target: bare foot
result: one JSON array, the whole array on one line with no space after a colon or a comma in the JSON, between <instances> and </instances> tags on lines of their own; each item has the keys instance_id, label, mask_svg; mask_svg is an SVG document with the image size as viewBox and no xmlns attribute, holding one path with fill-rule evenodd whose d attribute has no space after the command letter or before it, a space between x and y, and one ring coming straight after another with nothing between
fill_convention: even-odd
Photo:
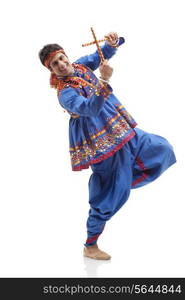
<instances>
[{"instance_id":1,"label":"bare foot","mask_svg":"<svg viewBox=\"0 0 185 300\"><path fill-rule=\"evenodd\" d=\"M84 256L94 259L101 260L108 260L112 257L110 255L103 251L99 249L97 244L93 244L95 245L89 246L84 248Z\"/></svg>"}]
</instances>

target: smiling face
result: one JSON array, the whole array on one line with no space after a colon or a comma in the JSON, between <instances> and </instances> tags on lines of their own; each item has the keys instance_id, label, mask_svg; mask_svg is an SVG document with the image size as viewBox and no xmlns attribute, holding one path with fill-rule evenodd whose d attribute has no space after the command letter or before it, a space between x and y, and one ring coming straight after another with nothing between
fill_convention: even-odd
<instances>
[{"instance_id":1,"label":"smiling face","mask_svg":"<svg viewBox=\"0 0 185 300\"><path fill-rule=\"evenodd\" d=\"M69 76L73 74L74 72L74 70L72 64L70 63L68 58L62 53L58 53L51 59L50 64L50 68L51 72L55 73L57 76L61 77L65 76Z\"/></svg>"}]
</instances>

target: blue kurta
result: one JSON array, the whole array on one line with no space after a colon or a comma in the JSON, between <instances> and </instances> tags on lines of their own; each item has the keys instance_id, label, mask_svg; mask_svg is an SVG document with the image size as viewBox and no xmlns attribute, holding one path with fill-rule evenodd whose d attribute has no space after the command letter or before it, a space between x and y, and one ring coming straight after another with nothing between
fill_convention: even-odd
<instances>
[{"instance_id":1,"label":"blue kurta","mask_svg":"<svg viewBox=\"0 0 185 300\"><path fill-rule=\"evenodd\" d=\"M88 168L92 164L97 163L111 156L135 135L133 128L137 125L135 121L122 104L115 96L112 92L112 88L108 85L107 88L110 92L109 96L105 99L103 95L98 95L95 93L99 83L99 81L93 72L95 70L99 67L100 59L97 50L94 54L80 58L74 63L75 71L74 76L84 79L94 86L88 86L75 88L68 86L61 91L58 96L60 104L71 113L78 115L76 118L71 117L69 123L69 142L72 170L77 171ZM117 49L112 47L105 43L102 49L105 58L109 59L116 53ZM82 65L86 67L86 72L84 73L78 68L78 64ZM125 39L121 38L119 40L119 44L123 43Z\"/></svg>"}]
</instances>

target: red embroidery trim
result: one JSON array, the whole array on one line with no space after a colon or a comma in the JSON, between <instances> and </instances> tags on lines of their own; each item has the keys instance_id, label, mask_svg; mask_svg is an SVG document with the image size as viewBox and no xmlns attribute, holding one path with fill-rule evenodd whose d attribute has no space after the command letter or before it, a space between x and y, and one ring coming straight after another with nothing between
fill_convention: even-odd
<instances>
[{"instance_id":1,"label":"red embroidery trim","mask_svg":"<svg viewBox=\"0 0 185 300\"><path fill-rule=\"evenodd\" d=\"M86 244L90 243L98 239L98 238L100 234L98 234L94 236L88 239L87 238Z\"/></svg>"},{"instance_id":2,"label":"red embroidery trim","mask_svg":"<svg viewBox=\"0 0 185 300\"><path fill-rule=\"evenodd\" d=\"M144 164L138 156L136 159L136 162L142 170L146 170L147 169L144 165Z\"/></svg>"},{"instance_id":3,"label":"red embroidery trim","mask_svg":"<svg viewBox=\"0 0 185 300\"><path fill-rule=\"evenodd\" d=\"M134 186L139 183L143 181L144 180L149 177L149 175L144 173L142 174L144 175L140 175L142 176L136 179L136 180L132 182L132 186Z\"/></svg>"},{"instance_id":4,"label":"red embroidery trim","mask_svg":"<svg viewBox=\"0 0 185 300\"><path fill-rule=\"evenodd\" d=\"M139 183L143 181L144 180L150 176L144 172L143 173L139 178L138 178L132 182L132 186L134 186ZM138 156L136 159L136 162L141 169L143 170L147 170L147 169L142 161Z\"/></svg>"}]
</instances>

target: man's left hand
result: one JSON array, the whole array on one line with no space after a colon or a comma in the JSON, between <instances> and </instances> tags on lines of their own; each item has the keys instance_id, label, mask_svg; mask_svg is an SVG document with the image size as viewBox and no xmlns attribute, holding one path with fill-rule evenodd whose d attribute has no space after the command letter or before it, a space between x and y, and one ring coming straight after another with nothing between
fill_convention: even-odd
<instances>
[{"instance_id":1,"label":"man's left hand","mask_svg":"<svg viewBox=\"0 0 185 300\"><path fill-rule=\"evenodd\" d=\"M119 38L117 33L115 32L112 32L108 33L106 36L105 34L105 38L108 40L106 42L111 46L115 46L117 43Z\"/></svg>"}]
</instances>

